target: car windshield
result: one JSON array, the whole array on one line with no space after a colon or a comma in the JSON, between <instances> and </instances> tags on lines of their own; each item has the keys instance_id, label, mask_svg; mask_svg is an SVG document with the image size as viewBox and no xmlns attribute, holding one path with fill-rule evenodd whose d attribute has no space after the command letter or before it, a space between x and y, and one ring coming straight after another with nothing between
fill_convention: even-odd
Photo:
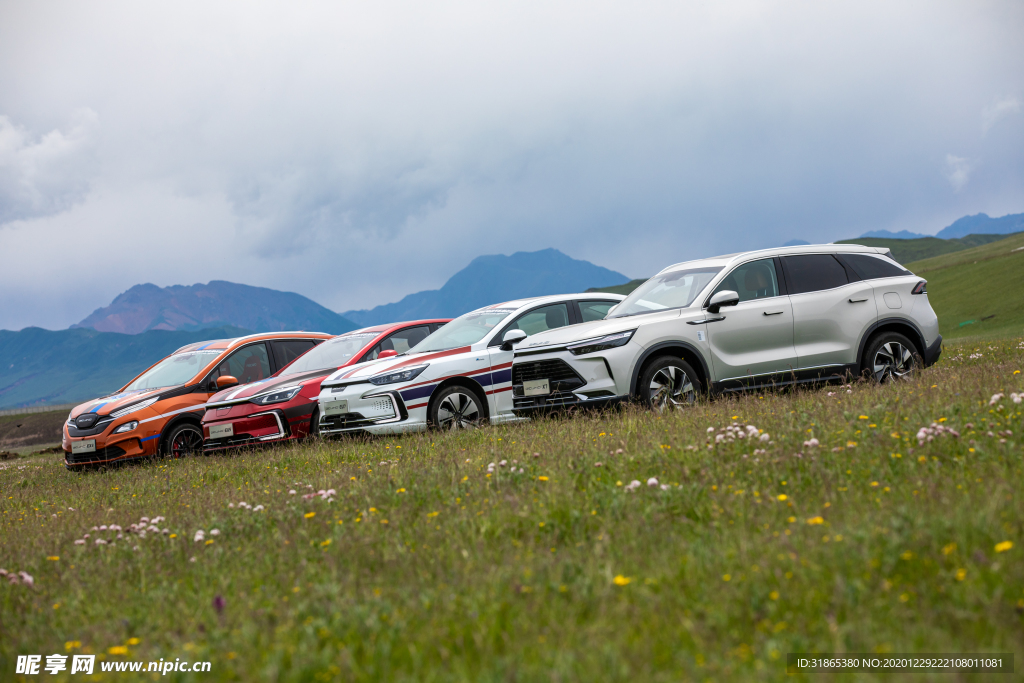
<instances>
[{"instance_id":1,"label":"car windshield","mask_svg":"<svg viewBox=\"0 0 1024 683\"><path fill-rule=\"evenodd\" d=\"M202 350L171 355L163 360L140 376L123 390L126 391L152 389L182 385L199 373L203 368L222 354L224 350Z\"/></svg>"},{"instance_id":2,"label":"car windshield","mask_svg":"<svg viewBox=\"0 0 1024 683\"><path fill-rule=\"evenodd\" d=\"M324 369L335 369L346 364L360 351L375 338L379 336L379 332L352 333L333 338L318 345L298 358L284 369L280 374L284 376L294 375L299 373Z\"/></svg>"},{"instance_id":3,"label":"car windshield","mask_svg":"<svg viewBox=\"0 0 1024 683\"><path fill-rule=\"evenodd\" d=\"M697 296L723 267L701 267L674 271L653 277L641 285L611 311L609 319L689 306Z\"/></svg>"},{"instance_id":4,"label":"car windshield","mask_svg":"<svg viewBox=\"0 0 1024 683\"><path fill-rule=\"evenodd\" d=\"M517 309L484 309L471 312L453 320L425 338L403 355L442 351L469 345L479 342L500 323Z\"/></svg>"}]
</instances>

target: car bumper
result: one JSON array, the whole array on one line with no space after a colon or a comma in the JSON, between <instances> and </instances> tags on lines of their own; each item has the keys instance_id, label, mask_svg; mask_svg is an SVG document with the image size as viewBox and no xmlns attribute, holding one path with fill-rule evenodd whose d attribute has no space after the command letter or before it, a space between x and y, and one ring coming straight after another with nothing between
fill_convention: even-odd
<instances>
[{"instance_id":1,"label":"car bumper","mask_svg":"<svg viewBox=\"0 0 1024 683\"><path fill-rule=\"evenodd\" d=\"M515 358L512 375L513 411L517 416L525 416L532 413L576 407L606 406L622 402L629 399L629 380L627 371L614 368L628 368L630 360L638 353L633 343L596 354L576 356L564 349L545 354L526 353ZM550 394L528 395L525 386L529 381L548 380Z\"/></svg>"},{"instance_id":2,"label":"car bumper","mask_svg":"<svg viewBox=\"0 0 1024 683\"><path fill-rule=\"evenodd\" d=\"M355 432L382 433L398 433L426 429L426 406L409 410L398 389L383 391L377 387L368 390L366 384L343 387L339 392L332 388L326 388L319 397L319 430L322 435L332 435Z\"/></svg>"},{"instance_id":3,"label":"car bumper","mask_svg":"<svg viewBox=\"0 0 1024 683\"><path fill-rule=\"evenodd\" d=\"M74 453L72 445L75 441L86 441L87 439L64 440L64 455L65 465L69 468L76 468L108 464L146 457L153 454L153 448L149 448L139 437L129 437L116 441L97 441L95 450L78 453Z\"/></svg>"},{"instance_id":4,"label":"car bumper","mask_svg":"<svg viewBox=\"0 0 1024 683\"><path fill-rule=\"evenodd\" d=\"M925 350L924 357L924 362L926 367L935 363L940 357L942 350L941 346L942 338L940 334L933 343Z\"/></svg>"},{"instance_id":5,"label":"car bumper","mask_svg":"<svg viewBox=\"0 0 1024 683\"><path fill-rule=\"evenodd\" d=\"M208 452L278 441L288 440L291 436L287 419L282 411L276 409L262 411L248 415L227 418L219 420L203 420L204 452ZM211 439L211 434L223 434L226 427L230 427L230 434Z\"/></svg>"}]
</instances>

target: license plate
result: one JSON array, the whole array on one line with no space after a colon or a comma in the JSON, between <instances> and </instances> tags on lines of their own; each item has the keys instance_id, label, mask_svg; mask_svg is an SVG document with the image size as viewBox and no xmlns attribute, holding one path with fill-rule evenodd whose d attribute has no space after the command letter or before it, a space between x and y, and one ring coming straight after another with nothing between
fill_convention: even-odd
<instances>
[{"instance_id":1,"label":"license plate","mask_svg":"<svg viewBox=\"0 0 1024 683\"><path fill-rule=\"evenodd\" d=\"M229 423L230 424L218 425L213 425L209 427L210 435L210 439L219 439L233 436L233 424Z\"/></svg>"},{"instance_id":2,"label":"license plate","mask_svg":"<svg viewBox=\"0 0 1024 683\"><path fill-rule=\"evenodd\" d=\"M96 451L96 439L88 439L90 440L74 441L72 443L72 454L93 453Z\"/></svg>"},{"instance_id":3,"label":"license plate","mask_svg":"<svg viewBox=\"0 0 1024 683\"><path fill-rule=\"evenodd\" d=\"M523 386L525 396L545 395L550 394L549 379L542 379L540 380L524 381Z\"/></svg>"},{"instance_id":4,"label":"license plate","mask_svg":"<svg viewBox=\"0 0 1024 683\"><path fill-rule=\"evenodd\" d=\"M328 401L323 404L324 408L324 416L336 415L341 414L345 414L349 412L347 399L336 400Z\"/></svg>"}]
</instances>

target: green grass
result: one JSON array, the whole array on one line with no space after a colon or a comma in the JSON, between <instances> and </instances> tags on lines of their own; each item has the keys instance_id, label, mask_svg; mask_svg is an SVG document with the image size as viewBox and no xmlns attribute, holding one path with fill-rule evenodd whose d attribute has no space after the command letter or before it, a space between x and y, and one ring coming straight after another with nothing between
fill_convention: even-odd
<instances>
[{"instance_id":1,"label":"green grass","mask_svg":"<svg viewBox=\"0 0 1024 683\"><path fill-rule=\"evenodd\" d=\"M884 247L890 250L897 261L904 264L924 259L965 250L1002 240L1009 236L1004 234L972 234L962 238L944 239L933 237L927 237L915 239L865 238L838 241L837 244L854 244L872 247Z\"/></svg>"},{"instance_id":2,"label":"green grass","mask_svg":"<svg viewBox=\"0 0 1024 683\"><path fill-rule=\"evenodd\" d=\"M945 339L972 337L989 338L999 336L1024 334L1024 234L1018 234L1000 241L959 252L906 264L910 270L928 280L929 300L939 319L941 333Z\"/></svg>"},{"instance_id":3,"label":"green grass","mask_svg":"<svg viewBox=\"0 0 1024 683\"><path fill-rule=\"evenodd\" d=\"M18 654L93 653L109 660L210 660L210 674L170 674L165 680L572 681L784 680L787 651L1020 652L1024 646L1024 529L1021 408L1008 393L1024 391L1024 340L948 347L941 362L900 386L854 386L716 400L664 418L636 409L482 429L471 433L327 442L217 457L198 457L89 473L66 473L56 458L20 460L0 471L0 567L33 575L34 587L0 582L0 671L9 678ZM158 525L175 533L122 538L92 526L135 523L143 516L167 518ZM714 442L707 430L750 424L770 439ZM935 422L961 433L918 445L917 431ZM334 488L334 500L302 499L303 492ZM506 460L525 472L486 466ZM650 476L669 488L647 486ZM239 500L265 510L238 508Z\"/></svg>"}]
</instances>

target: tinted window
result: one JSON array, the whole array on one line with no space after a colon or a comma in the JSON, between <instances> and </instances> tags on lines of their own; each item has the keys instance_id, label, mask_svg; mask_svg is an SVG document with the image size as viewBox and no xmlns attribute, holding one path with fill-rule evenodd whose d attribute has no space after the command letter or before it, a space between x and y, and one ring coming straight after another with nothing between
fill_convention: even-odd
<instances>
[{"instance_id":1,"label":"tinted window","mask_svg":"<svg viewBox=\"0 0 1024 683\"><path fill-rule=\"evenodd\" d=\"M582 317L582 321L586 322L603 319L609 311L617 302L613 301L579 301L578 303Z\"/></svg>"},{"instance_id":2,"label":"tinted window","mask_svg":"<svg viewBox=\"0 0 1024 683\"><path fill-rule=\"evenodd\" d=\"M339 367L348 363L368 344L379 336L379 332L361 332L357 331L338 336L321 344L301 357L281 372L282 376L292 375L304 372Z\"/></svg>"},{"instance_id":3,"label":"tinted window","mask_svg":"<svg viewBox=\"0 0 1024 683\"><path fill-rule=\"evenodd\" d=\"M270 377L270 364L265 344L259 343L249 345L235 352L219 364L213 375L214 378L229 375L235 377L241 385Z\"/></svg>"},{"instance_id":4,"label":"tinted window","mask_svg":"<svg viewBox=\"0 0 1024 683\"><path fill-rule=\"evenodd\" d=\"M285 340L271 342L277 367L282 368L314 347L314 342L307 340Z\"/></svg>"},{"instance_id":5,"label":"tinted window","mask_svg":"<svg viewBox=\"0 0 1024 683\"><path fill-rule=\"evenodd\" d=\"M833 255L825 254L808 254L784 257L787 279L790 294L797 294L825 290L843 286L850 282L844 268Z\"/></svg>"},{"instance_id":6,"label":"tinted window","mask_svg":"<svg viewBox=\"0 0 1024 683\"><path fill-rule=\"evenodd\" d=\"M568 307L566 303L560 303L539 308L528 312L516 319L508 329L522 329L528 336L541 332L569 325Z\"/></svg>"},{"instance_id":7,"label":"tinted window","mask_svg":"<svg viewBox=\"0 0 1024 683\"><path fill-rule=\"evenodd\" d=\"M774 260L769 258L746 263L739 266L727 275L717 287L715 293L725 290L737 291L740 302L778 296L779 292L778 281Z\"/></svg>"},{"instance_id":8,"label":"tinted window","mask_svg":"<svg viewBox=\"0 0 1024 683\"><path fill-rule=\"evenodd\" d=\"M365 355L363 361L367 360L376 359L382 350L393 350L400 354L404 353L417 344L424 340L429 334L430 330L428 325L424 325L404 329L390 335L376 345Z\"/></svg>"},{"instance_id":9,"label":"tinted window","mask_svg":"<svg viewBox=\"0 0 1024 683\"><path fill-rule=\"evenodd\" d=\"M905 276L912 274L890 259L880 256L865 254L844 254L840 256L861 279L870 279Z\"/></svg>"}]
</instances>

